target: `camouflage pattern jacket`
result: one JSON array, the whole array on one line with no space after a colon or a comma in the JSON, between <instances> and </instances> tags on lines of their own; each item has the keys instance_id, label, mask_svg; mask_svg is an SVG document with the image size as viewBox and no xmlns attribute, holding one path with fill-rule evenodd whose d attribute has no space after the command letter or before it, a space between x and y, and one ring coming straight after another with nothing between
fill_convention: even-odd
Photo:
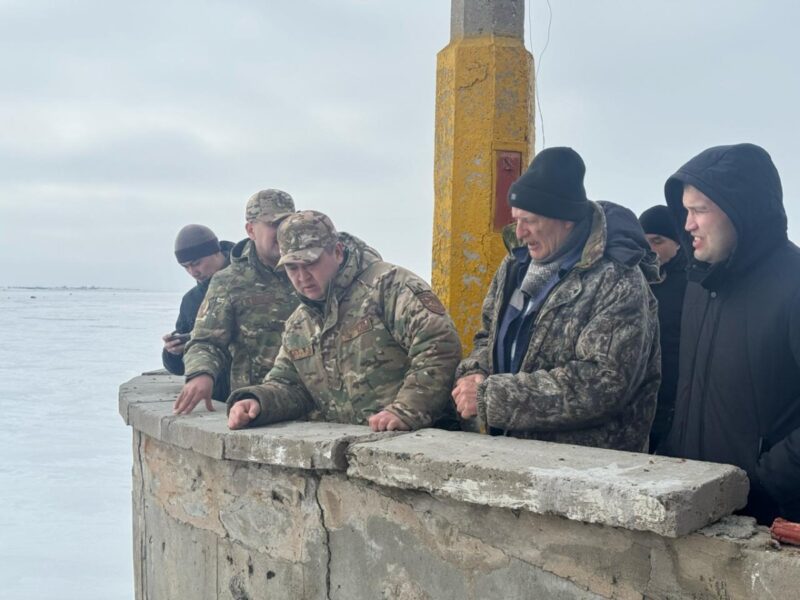
<instances>
[{"instance_id":1,"label":"camouflage pattern jacket","mask_svg":"<svg viewBox=\"0 0 800 600\"><path fill-rule=\"evenodd\" d=\"M345 244L346 258L331 285L322 310L311 301L304 301L287 321L281 348L274 367L262 385L236 390L228 400L229 407L244 397L257 397L263 409L252 425L262 425L309 415L312 419L365 425L370 416L386 408L413 429L428 426L443 412L449 399L455 369L461 357L461 345L453 324L442 305L424 281L405 269L383 262L374 250L353 236L340 232L340 240Z\"/></svg>"},{"instance_id":2,"label":"camouflage pattern jacket","mask_svg":"<svg viewBox=\"0 0 800 600\"><path fill-rule=\"evenodd\" d=\"M262 381L271 368L279 349L281 336L286 319L292 314L299 302L292 286L284 272L263 265L257 257L254 243L249 240L242 240L231 250L231 265L213 275L203 302L200 307L191 337L184 355L185 372L187 380L202 374L210 374L215 380L225 372L226 366L230 364L230 390Z\"/></svg>"},{"instance_id":3,"label":"camouflage pattern jacket","mask_svg":"<svg viewBox=\"0 0 800 600\"><path fill-rule=\"evenodd\" d=\"M482 307L482 328L475 336L473 352L458 367L456 378L477 372L488 377L478 387L478 408L477 425L483 430L532 439L642 452L646 447L660 381L660 357L656 301L649 288L648 279L658 279L658 269L653 255L644 248L646 243L633 213L611 203L594 204L592 227L580 259L549 293L536 316L532 336L519 373L495 373L493 361L498 326L508 299L504 297L506 278L515 259L511 256L506 257L494 277ZM608 251L610 241L615 242L619 255ZM606 212L616 220L613 227L607 226ZM610 229L616 239L607 239Z\"/></svg>"}]
</instances>

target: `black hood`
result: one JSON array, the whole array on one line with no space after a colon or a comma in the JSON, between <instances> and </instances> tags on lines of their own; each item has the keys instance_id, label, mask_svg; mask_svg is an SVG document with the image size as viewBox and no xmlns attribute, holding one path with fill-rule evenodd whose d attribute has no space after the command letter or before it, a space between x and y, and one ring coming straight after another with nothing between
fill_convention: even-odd
<instances>
[{"instance_id":1,"label":"black hood","mask_svg":"<svg viewBox=\"0 0 800 600\"><path fill-rule=\"evenodd\" d=\"M687 214L682 202L684 184L692 185L708 197L723 210L731 221L737 233L737 245L727 262L712 266L692 259L692 269L703 274L705 287L713 287L713 282L722 281L729 275L745 271L772 250L788 241L786 213L783 206L781 181L778 172L769 155L764 149L751 143L711 147L690 160L668 179L665 185L666 202L680 227L681 244L691 258L692 238L683 228Z\"/></svg>"},{"instance_id":2,"label":"black hood","mask_svg":"<svg viewBox=\"0 0 800 600\"><path fill-rule=\"evenodd\" d=\"M638 219L634 213L626 207L607 201L596 201L602 208L606 218L606 231L607 229L605 255L614 261L629 267L639 265L651 281L654 272L658 271L655 253L651 249Z\"/></svg>"}]
</instances>

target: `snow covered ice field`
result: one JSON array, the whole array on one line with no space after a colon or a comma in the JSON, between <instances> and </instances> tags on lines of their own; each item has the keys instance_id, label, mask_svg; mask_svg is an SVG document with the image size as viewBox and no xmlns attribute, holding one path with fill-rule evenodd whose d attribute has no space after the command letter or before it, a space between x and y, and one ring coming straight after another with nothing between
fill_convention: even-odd
<instances>
[{"instance_id":1,"label":"snow covered ice field","mask_svg":"<svg viewBox=\"0 0 800 600\"><path fill-rule=\"evenodd\" d=\"M38 600L112 600L133 598L131 511L131 432L117 412L118 385L141 372L161 367L161 335L173 329L181 293L98 289L36 289L0 288L0 330L5 341L0 347L0 533L0 599L34 598Z\"/></svg>"}]
</instances>

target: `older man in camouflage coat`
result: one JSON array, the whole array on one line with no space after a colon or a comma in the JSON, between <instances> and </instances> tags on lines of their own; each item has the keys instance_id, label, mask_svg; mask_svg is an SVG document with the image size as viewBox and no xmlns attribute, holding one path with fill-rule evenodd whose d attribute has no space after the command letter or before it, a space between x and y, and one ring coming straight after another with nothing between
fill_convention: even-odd
<instances>
[{"instance_id":1,"label":"older man in camouflage coat","mask_svg":"<svg viewBox=\"0 0 800 600\"><path fill-rule=\"evenodd\" d=\"M525 245L513 249L496 273L482 308L482 329L476 334L473 353L459 365L453 397L460 415L482 431L543 440L625 450L645 451L660 380L657 307L645 277L658 277L657 265L634 214L614 204L589 202L583 186L584 164L579 155L569 148L550 148L539 153L526 173L510 187L509 199L516 224L516 236Z\"/></svg>"},{"instance_id":2,"label":"older man in camouflage coat","mask_svg":"<svg viewBox=\"0 0 800 600\"><path fill-rule=\"evenodd\" d=\"M287 322L276 364L262 385L236 390L228 400L230 429L294 419L307 415L326 421L369 425L373 430L410 430L430 425L446 407L456 365L462 356L460 342L452 322L441 303L423 280L401 267L385 263L375 251L353 236L338 232L325 214L307 210L285 219L278 232L281 260L302 302Z\"/></svg>"},{"instance_id":3,"label":"older man in camouflage coat","mask_svg":"<svg viewBox=\"0 0 800 600\"><path fill-rule=\"evenodd\" d=\"M186 383L175 403L174 412L187 415L203 399L208 410L212 410L211 393L215 380L223 375L230 364L230 390L261 382L272 366L279 349L284 323L298 305L298 299L285 273L275 267L280 256L277 243L277 227L282 220L296 211L290 194L279 190L269 189L254 194L248 201L246 209L246 230L248 238L239 242L231 251L231 265L213 276L197 317L184 357Z\"/></svg>"}]
</instances>

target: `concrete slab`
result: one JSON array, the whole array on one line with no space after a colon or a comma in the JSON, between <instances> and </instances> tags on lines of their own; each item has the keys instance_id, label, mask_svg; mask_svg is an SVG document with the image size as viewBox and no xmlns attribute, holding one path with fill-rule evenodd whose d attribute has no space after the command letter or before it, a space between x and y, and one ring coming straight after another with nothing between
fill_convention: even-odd
<instances>
[{"instance_id":1,"label":"concrete slab","mask_svg":"<svg viewBox=\"0 0 800 600\"><path fill-rule=\"evenodd\" d=\"M213 458L252 462L288 468L334 470L346 470L346 450L350 444L384 439L403 434L399 432L374 433L366 426L331 423L307 422L289 422L251 429L232 431L228 429L225 403L214 402L215 411L210 412L201 404L190 415L174 415L172 411L173 404L182 384L182 378L162 374L138 376L120 387L120 412L128 425L157 440Z\"/></svg>"},{"instance_id":2,"label":"concrete slab","mask_svg":"<svg viewBox=\"0 0 800 600\"><path fill-rule=\"evenodd\" d=\"M551 443L432 430L423 430L395 438L351 445L347 453L349 464L347 474L387 486L421 490L470 503L562 516L574 520L652 532L669 537L679 537L705 526L745 505L749 484L744 471L732 466Z\"/></svg>"},{"instance_id":3,"label":"concrete slab","mask_svg":"<svg viewBox=\"0 0 800 600\"><path fill-rule=\"evenodd\" d=\"M184 378L166 373L155 372L134 377L120 386L118 400L119 412L127 424L130 426L129 409L132 404L160 402L174 402L183 384Z\"/></svg>"},{"instance_id":4,"label":"concrete slab","mask_svg":"<svg viewBox=\"0 0 800 600\"><path fill-rule=\"evenodd\" d=\"M194 412L188 415L173 415L173 400L158 402L135 402L128 405L128 424L137 430L157 440L169 443L180 448L189 449L209 457L217 459L223 458L224 436L229 433L224 404L215 402L216 411L208 412L204 407L196 408Z\"/></svg>"},{"instance_id":5,"label":"concrete slab","mask_svg":"<svg viewBox=\"0 0 800 600\"><path fill-rule=\"evenodd\" d=\"M366 426L332 423L308 422L287 422L264 427L230 432L226 438L224 459L261 463L290 468L336 470L343 470L347 469L346 450L352 444L390 438L401 434L392 432L374 433Z\"/></svg>"}]
</instances>

